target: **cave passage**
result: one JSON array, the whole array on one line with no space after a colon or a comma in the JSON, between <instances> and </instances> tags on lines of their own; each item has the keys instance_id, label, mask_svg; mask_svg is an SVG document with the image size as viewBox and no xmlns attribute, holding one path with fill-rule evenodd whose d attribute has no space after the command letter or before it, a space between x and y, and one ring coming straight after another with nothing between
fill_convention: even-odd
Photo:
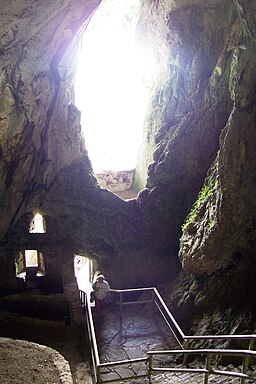
<instances>
[{"instance_id":1,"label":"cave passage","mask_svg":"<svg viewBox=\"0 0 256 384\"><path fill-rule=\"evenodd\" d=\"M74 255L74 269L76 280L77 280L78 288L86 292L90 292L92 288L91 289L93 279L94 271L94 265L92 260L91 259L84 256L78 255Z\"/></svg>"},{"instance_id":2,"label":"cave passage","mask_svg":"<svg viewBox=\"0 0 256 384\"><path fill-rule=\"evenodd\" d=\"M81 48L77 70L75 87L76 105L82 111L81 123L87 149L95 174L110 170L114 171L131 170L135 168L142 135L143 122L149 94L149 87L143 80L143 65L142 54L135 40L136 27L141 3L137 0L128 1L124 0L103 1L90 21L90 22L82 37Z\"/></svg>"}]
</instances>

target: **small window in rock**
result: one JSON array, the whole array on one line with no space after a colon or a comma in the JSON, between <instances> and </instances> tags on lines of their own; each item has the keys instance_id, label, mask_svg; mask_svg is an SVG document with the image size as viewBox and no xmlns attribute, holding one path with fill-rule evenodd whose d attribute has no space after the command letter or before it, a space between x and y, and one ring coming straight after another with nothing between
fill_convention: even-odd
<instances>
[{"instance_id":1,"label":"small window in rock","mask_svg":"<svg viewBox=\"0 0 256 384\"><path fill-rule=\"evenodd\" d=\"M30 227L29 232L32 233L44 233L46 232L45 227L45 222L43 217L40 213L36 213L30 224Z\"/></svg>"},{"instance_id":2,"label":"small window in rock","mask_svg":"<svg viewBox=\"0 0 256 384\"><path fill-rule=\"evenodd\" d=\"M26 267L37 267L38 265L38 254L37 250L25 250L25 261Z\"/></svg>"},{"instance_id":3,"label":"small window in rock","mask_svg":"<svg viewBox=\"0 0 256 384\"><path fill-rule=\"evenodd\" d=\"M36 277L40 277L45 275L45 266L43 254L37 250L27 250L23 251L20 251L18 256L17 256L15 261L16 271L16 276L25 280L26 280L28 276L28 271L31 275L30 271L33 270Z\"/></svg>"}]
</instances>

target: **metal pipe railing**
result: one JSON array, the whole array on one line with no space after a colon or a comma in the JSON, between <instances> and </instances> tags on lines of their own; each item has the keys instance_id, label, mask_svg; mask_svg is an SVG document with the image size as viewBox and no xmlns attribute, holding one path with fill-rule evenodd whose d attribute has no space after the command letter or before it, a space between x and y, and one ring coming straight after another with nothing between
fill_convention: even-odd
<instances>
[{"instance_id":1,"label":"metal pipe railing","mask_svg":"<svg viewBox=\"0 0 256 384\"><path fill-rule=\"evenodd\" d=\"M249 349L252 350L254 344L256 339L256 335L255 334L251 334L245 335L247 334L239 335L231 334L233 335L184 335L184 340L205 340L210 339L215 340L219 339L228 340L250 340Z\"/></svg>"},{"instance_id":2,"label":"metal pipe railing","mask_svg":"<svg viewBox=\"0 0 256 384\"><path fill-rule=\"evenodd\" d=\"M166 323L168 327L172 333L178 344L179 344L180 348L183 348L183 346L173 329L171 325L170 325L166 316L165 315L157 302L155 302L156 305L159 311Z\"/></svg>"},{"instance_id":3,"label":"metal pipe railing","mask_svg":"<svg viewBox=\"0 0 256 384\"><path fill-rule=\"evenodd\" d=\"M90 303L85 292L80 291L80 298L82 305L85 310L89 338L91 350L93 369L94 376L96 383L104 382L104 383L120 381L120 378L116 379L107 380L101 381L101 368L118 366L123 365L130 364L134 364L138 362L143 362L148 363L148 357L144 357L133 359L124 360L104 363L100 363L100 361L95 332L92 314L91 307ZM135 375L123 378L121 380L127 380L136 378L141 377L139 378L144 378L148 376L147 371L145 374ZM121 306L128 303L123 303L123 290L117 290L120 294L120 298L119 302ZM136 291L140 289L135 289L131 291ZM128 292L131 290L126 290L124 291ZM122 309L120 315L122 317ZM117 291L116 289L111 291Z\"/></svg>"},{"instance_id":4,"label":"metal pipe railing","mask_svg":"<svg viewBox=\"0 0 256 384\"><path fill-rule=\"evenodd\" d=\"M149 383L151 383L152 373L155 372L167 372L172 373L176 372L185 373L191 373L204 374L204 384L208 384L209 376L212 375L220 375L240 378L240 383L244 383L246 379L256 382L256 376L253 376L246 373L248 368L247 362L250 357L256 358L256 351L244 350L220 349L200 349L186 350L182 349L182 350L155 351L150 351L146 354L149 356ZM205 368L183 368L153 367L153 359L155 356L166 355L177 355L175 354L200 355L206 355L205 364ZM223 356L225 355L242 357L242 368L241 372L226 371L214 369L212 366L212 356Z\"/></svg>"},{"instance_id":5,"label":"metal pipe railing","mask_svg":"<svg viewBox=\"0 0 256 384\"><path fill-rule=\"evenodd\" d=\"M253 350L255 343L256 339L256 335L255 334L243 335L236 335L232 334L234 335L190 335L192 336L185 335L184 338L184 344L186 345L186 349L189 349L189 341L193 340L197 341L204 340L239 340L243 341L248 340L249 342L248 346L248 350Z\"/></svg>"},{"instance_id":6,"label":"metal pipe railing","mask_svg":"<svg viewBox=\"0 0 256 384\"><path fill-rule=\"evenodd\" d=\"M120 327L122 326L123 310L123 306L151 303L155 304L164 320L174 336L181 349L170 351L149 351L147 357L129 360L125 360L114 362L100 363L99 355L93 321L90 303L85 292L80 291L80 298L86 313L88 331L91 348L94 375L96 383L104 383L117 381L121 379L101 381L101 368L107 367L113 367L117 365L131 364L142 361L148 363L148 374L140 376L137 375L128 378L122 378L122 380L126 380L138 377L148 377L150 383L153 371L157 371L184 372L195 372L195 370L185 368L154 368L152 359L154 355L160 354L164 355L173 353L180 353L184 355L184 363L186 362L188 355L195 354L206 354L206 360L204 369L197 370L198 373L205 373L204 384L208 384L208 377L212 374L219 372L224 375L234 375L241 378L241 384L243 384L248 377L246 374L249 364L249 360L251 356L255 356L256 352L252 351L256 339L256 335L201 335L191 336L185 335L174 318L158 291L155 287L141 288L118 290L120 289L112 289L110 291L119 295L119 299L116 303L120 306ZM230 353L237 356L244 352L242 373L231 373L229 374L225 371L213 371L211 368L211 357L217 354L222 355ZM193 340L211 340L249 340L249 350L205 349L189 349L189 342ZM125 293L141 293L150 292L151 294L149 299L130 301L125 301L124 298Z\"/></svg>"},{"instance_id":7,"label":"metal pipe railing","mask_svg":"<svg viewBox=\"0 0 256 384\"><path fill-rule=\"evenodd\" d=\"M90 303L88 299L87 300L87 296L85 293L85 301L84 306L85 304L86 314L87 326L90 344L92 360L94 377L97 384L100 380L100 374L98 366L99 366L100 362L95 331L94 327L93 320Z\"/></svg>"},{"instance_id":8,"label":"metal pipe railing","mask_svg":"<svg viewBox=\"0 0 256 384\"><path fill-rule=\"evenodd\" d=\"M172 315L164 301L156 288L153 288L154 290L155 295L162 306L167 316L167 317L171 322L171 324L167 323L169 324L175 337L178 342L178 343L182 348L181 342L183 342L185 338L185 335ZM162 314L163 314L163 312L159 312ZM167 321L166 317L165 320L166 321ZM159 306L158 309L160 310Z\"/></svg>"}]
</instances>

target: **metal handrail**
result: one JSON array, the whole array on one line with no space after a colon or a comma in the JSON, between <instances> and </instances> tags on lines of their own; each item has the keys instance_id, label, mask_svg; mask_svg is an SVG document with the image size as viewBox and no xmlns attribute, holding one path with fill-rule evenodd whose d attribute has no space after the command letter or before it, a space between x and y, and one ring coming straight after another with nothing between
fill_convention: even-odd
<instances>
[{"instance_id":1,"label":"metal handrail","mask_svg":"<svg viewBox=\"0 0 256 384\"><path fill-rule=\"evenodd\" d=\"M152 351L150 351L146 354L149 356L149 383L151 383L152 375L153 372L166 372L193 373L204 374L204 384L208 384L208 380L210 375L223 375L231 377L235 377L240 378L240 383L244 383L246 379L256 382L256 377L246 373L248 368L248 359L252 357L256 358L256 351L245 350L223 349L199 349L187 350L181 349L183 350ZM154 356L165 355L178 355L176 354L191 355L206 355L205 368L183 368L177 367L173 368L167 367L153 367L153 360ZM212 357L218 355L216 356L221 356L225 355L242 357L243 359L241 372L227 371L219 370L213 368L211 363Z\"/></svg>"},{"instance_id":2,"label":"metal handrail","mask_svg":"<svg viewBox=\"0 0 256 384\"><path fill-rule=\"evenodd\" d=\"M183 348L182 343L184 341L185 337L185 335L181 329L171 313L168 308L158 291L154 286L154 291L155 295L161 304L164 311L167 316L165 316L163 312L155 300L155 303L157 306L164 319L168 325L174 336L179 345ZM168 321L168 317L171 322L171 325Z\"/></svg>"},{"instance_id":3,"label":"metal handrail","mask_svg":"<svg viewBox=\"0 0 256 384\"><path fill-rule=\"evenodd\" d=\"M185 335L174 318L158 291L155 287L150 287L146 288L124 289L111 289L111 292L119 294L119 301L116 302L120 307L120 324L122 323L123 311L123 306L150 303L155 304L172 333L181 349L177 349L172 351L149 351L146 357L135 359L118 361L114 362L100 363L99 356L90 303L85 292L80 291L80 298L86 314L88 331L91 349L94 376L96 383L104 382L104 383L117 381L121 379L102 381L100 377L101 374L100 369L107 366L111 366L135 363L143 361L149 364L148 374L122 378L124 380L141 377L146 377L150 378L153 371L162 370L167 370L164 368L152 368L152 356L157 354L180 353L184 355L184 364L189 354L204 353L204 351L208 357L209 351L213 351L212 354L227 354L233 351L237 355L242 353L246 353L243 364L243 372L239 375L243 375L249 365L249 358L256 352L252 351L256 337L256 335L197 335L195 336ZM200 349L189 349L189 340L205 340L207 339L218 340L249 340L249 350L232 350L222 349L218 350ZM126 293L134 293L143 292L151 292L151 298L146 300L126 301L125 302L123 294ZM209 383L207 378L213 371L208 367L210 363L208 358L205 370L198 370L202 373L205 373L205 384ZM247 376L235 376L241 378L241 384L243 384ZM192 370L186 368L184 371L189 372ZM180 373L183 369L177 368ZM228 371L224 371L226 376ZM175 368L171 368L173 372Z\"/></svg>"},{"instance_id":4,"label":"metal handrail","mask_svg":"<svg viewBox=\"0 0 256 384\"><path fill-rule=\"evenodd\" d=\"M147 356L139 358L122 360L120 361L101 363L100 361L95 331L91 307L90 303L85 292L80 290L80 298L83 308L85 312L88 332L90 344L91 349L92 363L94 378L96 383L102 383L115 382L120 381L120 378L116 379L106 380L101 380L101 374L100 369L106 367L111 367L129 364L140 362L148 363L148 358ZM137 378L143 378L148 377L148 372L145 372L145 374L135 375L123 378L121 380L127 380Z\"/></svg>"},{"instance_id":5,"label":"metal handrail","mask_svg":"<svg viewBox=\"0 0 256 384\"><path fill-rule=\"evenodd\" d=\"M211 340L209 339L216 340L249 340L249 344L248 349L251 350L254 348L255 340L256 340L256 336L255 334L241 335L237 334L239 335L231 334L233 335L194 335L188 336L187 334L184 338L184 341L195 340Z\"/></svg>"},{"instance_id":6,"label":"metal handrail","mask_svg":"<svg viewBox=\"0 0 256 384\"><path fill-rule=\"evenodd\" d=\"M185 335L172 315L161 296L158 291L155 287L150 287L146 288L125 289L123 290L111 289L112 292L120 294L120 301L116 303L120 305L120 322L122 318L122 307L126 305L144 304L149 303L154 303L171 331L177 342L180 347L183 348L182 344L185 338ZM124 302L123 299L123 293L132 293L135 292L151 292L151 299L145 300L132 301Z\"/></svg>"},{"instance_id":7,"label":"metal handrail","mask_svg":"<svg viewBox=\"0 0 256 384\"><path fill-rule=\"evenodd\" d=\"M80 290L80 298L86 317L86 321L89 339L89 342L91 350L92 361L94 377L96 382L97 383L99 379L99 372L98 367L100 363L99 354L98 350L96 337L91 310L91 307L89 301L85 292Z\"/></svg>"}]
</instances>

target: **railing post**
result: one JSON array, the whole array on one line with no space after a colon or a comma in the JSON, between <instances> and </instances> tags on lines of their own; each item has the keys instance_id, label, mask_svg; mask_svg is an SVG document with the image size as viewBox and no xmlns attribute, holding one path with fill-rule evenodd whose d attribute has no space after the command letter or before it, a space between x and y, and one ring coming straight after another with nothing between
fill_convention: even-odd
<instances>
[{"instance_id":1,"label":"railing post","mask_svg":"<svg viewBox=\"0 0 256 384\"><path fill-rule=\"evenodd\" d=\"M120 313L119 312L120 319L120 328L122 328L123 311L123 292L120 292L120 299L119 303L120 309L119 307Z\"/></svg>"},{"instance_id":2,"label":"railing post","mask_svg":"<svg viewBox=\"0 0 256 384\"><path fill-rule=\"evenodd\" d=\"M244 354L243 359L242 369L242 373L246 374L248 368L249 362L249 356L246 354ZM244 384L246 379L247 378L241 378L240 380L240 384Z\"/></svg>"},{"instance_id":3,"label":"railing post","mask_svg":"<svg viewBox=\"0 0 256 384\"><path fill-rule=\"evenodd\" d=\"M100 383L100 367L98 366L96 366L96 373L97 381L96 382L97 384Z\"/></svg>"},{"instance_id":4,"label":"railing post","mask_svg":"<svg viewBox=\"0 0 256 384\"><path fill-rule=\"evenodd\" d=\"M255 340L256 339L252 338L251 337L248 349L251 350L255 349L254 348Z\"/></svg>"},{"instance_id":5,"label":"railing post","mask_svg":"<svg viewBox=\"0 0 256 384\"><path fill-rule=\"evenodd\" d=\"M188 350L189 350L189 340L187 339L185 339L183 345L183 349ZM185 365L186 366L188 362L188 355L186 352L183 357L183 365Z\"/></svg>"},{"instance_id":6,"label":"railing post","mask_svg":"<svg viewBox=\"0 0 256 384\"><path fill-rule=\"evenodd\" d=\"M151 384L152 370L152 354L149 354L148 361L148 376L149 384Z\"/></svg>"},{"instance_id":7,"label":"railing post","mask_svg":"<svg viewBox=\"0 0 256 384\"><path fill-rule=\"evenodd\" d=\"M84 314L86 310L86 295L84 291L80 291L80 296L82 304L82 308Z\"/></svg>"},{"instance_id":8,"label":"railing post","mask_svg":"<svg viewBox=\"0 0 256 384\"><path fill-rule=\"evenodd\" d=\"M246 374L249 365L250 357L251 356L245 355L244 355L243 358L242 373ZM254 346L255 340L256 339L252 338L250 340L248 349L251 350L253 350ZM240 384L244 384L246 379L245 378L241 378L240 380Z\"/></svg>"},{"instance_id":9,"label":"railing post","mask_svg":"<svg viewBox=\"0 0 256 384\"><path fill-rule=\"evenodd\" d=\"M211 368L211 354L207 354L206 357L205 369L208 371L206 373L205 371L204 384L208 384L208 383L210 372L209 372Z\"/></svg>"}]
</instances>

